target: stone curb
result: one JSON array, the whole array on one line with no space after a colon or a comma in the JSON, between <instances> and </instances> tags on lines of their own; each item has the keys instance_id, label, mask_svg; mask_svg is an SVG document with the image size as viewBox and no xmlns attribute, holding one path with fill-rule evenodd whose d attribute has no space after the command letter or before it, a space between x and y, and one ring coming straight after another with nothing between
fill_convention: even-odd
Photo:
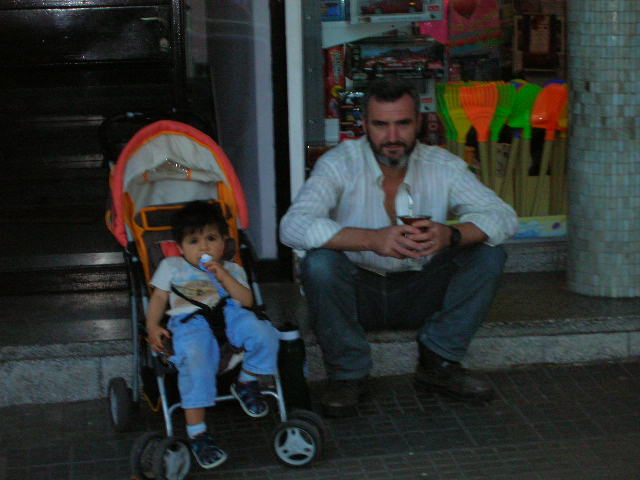
<instances>
[{"instance_id":1,"label":"stone curb","mask_svg":"<svg viewBox=\"0 0 640 480\"><path fill-rule=\"evenodd\" d=\"M533 322L522 325L490 322L481 328L473 342L464 363L468 368L491 370L538 363L580 363L601 360L618 360L640 355L640 315L609 318L562 319ZM131 342L122 340L103 342L84 342L62 345L19 347L12 346L0 349L0 406L90 400L104 397L110 379L119 376L125 378L130 386L132 369ZM417 357L414 331L386 331L369 334L374 364L372 376L398 375L413 372ZM305 334L310 380L321 380L325 376L319 348L311 335Z\"/></svg>"}]
</instances>

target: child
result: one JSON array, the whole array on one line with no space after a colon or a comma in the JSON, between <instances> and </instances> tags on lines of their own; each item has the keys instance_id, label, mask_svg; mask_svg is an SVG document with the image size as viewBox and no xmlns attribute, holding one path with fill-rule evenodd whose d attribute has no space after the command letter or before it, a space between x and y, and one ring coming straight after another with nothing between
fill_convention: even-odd
<instances>
[{"instance_id":1,"label":"child","mask_svg":"<svg viewBox=\"0 0 640 480\"><path fill-rule=\"evenodd\" d=\"M188 204L176 213L172 221L174 238L183 257L170 257L163 259L150 281L154 289L150 299L146 322L151 347L158 352L163 352L165 338L173 337L174 354L169 360L178 368L178 386L186 419L187 431L195 458L203 468L213 468L223 463L228 455L215 445L205 423L205 408L215 404L219 353L218 343L206 319L201 315L189 316L199 308L172 292L172 286L188 298L213 307L218 301L219 293L209 274L213 274L232 298L247 308L253 304L252 291L248 288L246 275L241 266L222 259L228 227L219 207L199 200ZM261 393L256 375L275 374L279 339L277 330L267 321L257 319L254 315L246 315L239 319L227 320L226 333L231 344L245 350L243 368L231 391L247 414L253 417L262 417L268 413L268 405ZM213 259L203 265L209 273L198 268L202 254L209 254ZM168 302L171 307L166 313L171 317L165 330L161 324Z\"/></svg>"}]
</instances>

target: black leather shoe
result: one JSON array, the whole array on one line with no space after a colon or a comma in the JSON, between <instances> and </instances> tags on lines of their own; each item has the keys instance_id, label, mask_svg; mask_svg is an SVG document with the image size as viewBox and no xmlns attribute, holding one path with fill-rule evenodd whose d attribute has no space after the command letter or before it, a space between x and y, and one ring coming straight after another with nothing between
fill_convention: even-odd
<instances>
[{"instance_id":1,"label":"black leather shoe","mask_svg":"<svg viewBox=\"0 0 640 480\"><path fill-rule=\"evenodd\" d=\"M330 380L327 389L321 398L321 403L324 414L329 417L341 417L352 416L357 413L357 406L361 398L366 391L367 377L351 380Z\"/></svg>"},{"instance_id":2,"label":"black leather shoe","mask_svg":"<svg viewBox=\"0 0 640 480\"><path fill-rule=\"evenodd\" d=\"M485 402L491 400L494 396L494 392L487 382L471 375L460 363L446 360L419 343L419 359L415 374L415 379L417 384L437 391L457 399L475 402Z\"/></svg>"}]
</instances>

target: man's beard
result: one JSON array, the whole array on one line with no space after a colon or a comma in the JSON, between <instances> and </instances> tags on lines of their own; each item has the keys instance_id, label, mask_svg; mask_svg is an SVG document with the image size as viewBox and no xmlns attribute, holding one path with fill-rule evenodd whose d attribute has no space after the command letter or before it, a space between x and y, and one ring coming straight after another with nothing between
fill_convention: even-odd
<instances>
[{"instance_id":1,"label":"man's beard","mask_svg":"<svg viewBox=\"0 0 640 480\"><path fill-rule=\"evenodd\" d=\"M409 147L405 142L388 142L383 144L377 149L369 137L367 137L372 150L377 161L386 166L392 168L403 168L407 166L410 155L415 146L415 142ZM388 156L383 153L383 148L390 146L400 146L404 147L404 154L398 158L393 158Z\"/></svg>"}]
</instances>

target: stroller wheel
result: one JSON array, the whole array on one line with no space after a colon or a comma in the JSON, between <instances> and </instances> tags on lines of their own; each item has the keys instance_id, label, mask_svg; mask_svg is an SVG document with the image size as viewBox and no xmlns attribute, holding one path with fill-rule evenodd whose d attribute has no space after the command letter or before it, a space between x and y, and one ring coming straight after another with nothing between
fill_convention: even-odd
<instances>
[{"instance_id":1,"label":"stroller wheel","mask_svg":"<svg viewBox=\"0 0 640 480\"><path fill-rule=\"evenodd\" d=\"M310 423L306 421L298 419L294 419L281 423L275 427L272 437L274 452L278 460L287 466L296 468L306 466L319 457L322 449L322 439L320 433L316 427Z\"/></svg>"},{"instance_id":2,"label":"stroller wheel","mask_svg":"<svg viewBox=\"0 0 640 480\"><path fill-rule=\"evenodd\" d=\"M108 397L110 417L113 428L118 432L123 432L128 430L130 426L133 408L132 391L127 385L126 381L122 377L117 377L110 380L108 387Z\"/></svg>"},{"instance_id":3,"label":"stroller wheel","mask_svg":"<svg viewBox=\"0 0 640 480\"><path fill-rule=\"evenodd\" d=\"M149 480L156 479L153 469L153 455L157 446L164 438L163 434L159 432L147 432L136 439L132 446L130 457L130 466L133 476L140 480Z\"/></svg>"},{"instance_id":4,"label":"stroller wheel","mask_svg":"<svg viewBox=\"0 0 640 480\"><path fill-rule=\"evenodd\" d=\"M301 409L296 409L288 413L288 418L292 420L296 419L305 421L311 424L317 428L320 434L323 444L326 439L328 435L328 430L321 416L314 412L309 410Z\"/></svg>"},{"instance_id":5,"label":"stroller wheel","mask_svg":"<svg viewBox=\"0 0 640 480\"><path fill-rule=\"evenodd\" d=\"M188 476L191 468L191 452L189 446L183 441L173 437L169 437L162 440L155 445L153 456L153 470L156 479L175 480L182 480Z\"/></svg>"}]
</instances>

